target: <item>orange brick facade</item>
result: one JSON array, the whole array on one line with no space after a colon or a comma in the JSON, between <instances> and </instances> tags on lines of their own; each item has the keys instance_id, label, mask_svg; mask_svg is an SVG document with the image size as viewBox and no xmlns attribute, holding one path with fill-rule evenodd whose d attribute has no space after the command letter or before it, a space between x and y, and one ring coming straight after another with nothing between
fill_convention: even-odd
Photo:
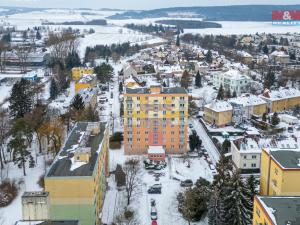
<instances>
[{"instance_id":1,"label":"orange brick facade","mask_svg":"<svg viewBox=\"0 0 300 225\"><path fill-rule=\"evenodd\" d=\"M187 152L188 126L188 96L185 90L181 88L168 88L153 87L149 88L135 89L128 90L124 96L124 144L125 154L130 155L136 155L147 154L148 146L162 146L165 150L167 154L182 154Z\"/></svg>"}]
</instances>

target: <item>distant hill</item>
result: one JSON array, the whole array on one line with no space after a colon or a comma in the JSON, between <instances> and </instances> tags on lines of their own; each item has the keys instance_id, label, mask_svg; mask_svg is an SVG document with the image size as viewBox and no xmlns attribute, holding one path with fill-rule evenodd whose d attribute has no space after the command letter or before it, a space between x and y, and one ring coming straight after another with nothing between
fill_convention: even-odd
<instances>
[{"instance_id":1,"label":"distant hill","mask_svg":"<svg viewBox=\"0 0 300 225\"><path fill-rule=\"evenodd\" d=\"M221 28L222 26L223 25L213 22L202 21L190 20L159 20L154 22L159 24L175 26L179 28L186 29L195 29L212 28Z\"/></svg>"},{"instance_id":2,"label":"distant hill","mask_svg":"<svg viewBox=\"0 0 300 225\"><path fill-rule=\"evenodd\" d=\"M150 10L140 11L129 11L122 13L118 13L114 15L107 17L109 19L139 19L148 18L171 17L197 17L204 18L204 20L215 21L271 21L272 15L272 10L300 10L300 5L233 5L231 6L221 6L199 7L184 7L166 8Z\"/></svg>"}]
</instances>

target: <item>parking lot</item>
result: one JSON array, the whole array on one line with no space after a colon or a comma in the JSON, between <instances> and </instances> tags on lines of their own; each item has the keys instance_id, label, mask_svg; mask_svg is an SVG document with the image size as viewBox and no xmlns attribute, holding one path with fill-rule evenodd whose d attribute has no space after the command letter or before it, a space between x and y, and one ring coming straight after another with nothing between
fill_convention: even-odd
<instances>
[{"instance_id":1,"label":"parking lot","mask_svg":"<svg viewBox=\"0 0 300 225\"><path fill-rule=\"evenodd\" d=\"M159 169L151 166L146 169L143 162L143 167L141 175L142 185L140 197L138 199L139 210L138 211L141 224L151 224L152 219L156 219L157 224L160 225L187 224L179 213L177 207L177 201L176 197L178 193L191 186L190 182L195 183L200 176L212 182L213 173L204 157L188 158L184 159L184 158L171 157L166 159L166 165ZM195 224L199 225L201 222Z\"/></svg>"}]
</instances>

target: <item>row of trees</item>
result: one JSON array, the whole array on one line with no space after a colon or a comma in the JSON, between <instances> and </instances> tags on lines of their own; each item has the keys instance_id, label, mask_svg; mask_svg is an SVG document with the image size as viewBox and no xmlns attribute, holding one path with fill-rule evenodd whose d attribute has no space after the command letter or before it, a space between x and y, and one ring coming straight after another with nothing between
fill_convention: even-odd
<instances>
[{"instance_id":1,"label":"row of trees","mask_svg":"<svg viewBox=\"0 0 300 225\"><path fill-rule=\"evenodd\" d=\"M192 222L201 220L207 214L209 221L209 225L248 225L252 223L253 201L254 197L257 193L257 189L258 183L255 178L251 176L245 180L241 176L239 171L233 170L231 162L222 155L216 167L217 172L212 183L210 183L206 180L202 178L198 180L193 188L188 189L184 192L178 194L177 198L179 211L188 222L189 224Z\"/></svg>"}]
</instances>

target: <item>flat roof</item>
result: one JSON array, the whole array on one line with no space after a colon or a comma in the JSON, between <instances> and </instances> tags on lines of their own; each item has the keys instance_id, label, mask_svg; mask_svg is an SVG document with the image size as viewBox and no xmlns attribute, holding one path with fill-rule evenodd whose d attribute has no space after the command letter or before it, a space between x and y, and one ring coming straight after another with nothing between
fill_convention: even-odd
<instances>
[{"instance_id":1,"label":"flat roof","mask_svg":"<svg viewBox=\"0 0 300 225\"><path fill-rule=\"evenodd\" d=\"M149 146L148 153L149 154L165 154L165 151L162 146Z\"/></svg>"},{"instance_id":2,"label":"flat roof","mask_svg":"<svg viewBox=\"0 0 300 225\"><path fill-rule=\"evenodd\" d=\"M257 196L258 199L263 206L264 208L267 212L273 223L279 225L299 225L300 223L300 197L273 197L261 196Z\"/></svg>"},{"instance_id":3,"label":"flat roof","mask_svg":"<svg viewBox=\"0 0 300 225\"><path fill-rule=\"evenodd\" d=\"M187 92L184 88L180 87L173 87L171 88L162 88L160 94L187 94ZM150 88L138 88L134 89L126 88L126 94L150 94Z\"/></svg>"},{"instance_id":4,"label":"flat roof","mask_svg":"<svg viewBox=\"0 0 300 225\"><path fill-rule=\"evenodd\" d=\"M46 177L76 176L92 176L94 169L95 165L97 161L99 150L100 150L106 128L107 123L103 122L99 123L100 125L100 130L98 135L92 135L87 132L88 124L96 124L98 123L86 122L78 122L74 127L71 133L67 139L64 146L56 157L55 161L54 161L49 170ZM88 163L83 163L85 164L80 165L74 169L72 169L72 161L70 155L75 152L80 147L87 147L91 148L91 157ZM82 141L85 141L84 146L82 146Z\"/></svg>"},{"instance_id":5,"label":"flat roof","mask_svg":"<svg viewBox=\"0 0 300 225\"><path fill-rule=\"evenodd\" d=\"M300 149L296 149L294 150L270 150L270 154L283 168L294 169L300 169Z\"/></svg>"}]
</instances>

